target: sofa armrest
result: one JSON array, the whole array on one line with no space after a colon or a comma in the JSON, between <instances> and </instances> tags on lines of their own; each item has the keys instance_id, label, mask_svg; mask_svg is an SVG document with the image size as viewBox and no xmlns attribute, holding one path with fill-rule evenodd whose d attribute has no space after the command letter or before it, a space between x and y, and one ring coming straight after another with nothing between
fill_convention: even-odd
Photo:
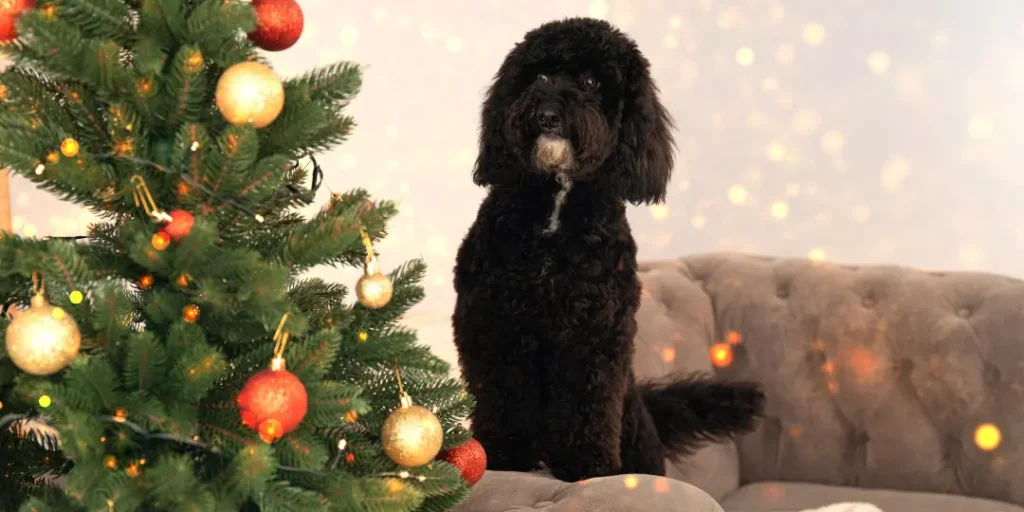
<instances>
[{"instance_id":1,"label":"sofa armrest","mask_svg":"<svg viewBox=\"0 0 1024 512\"><path fill-rule=\"evenodd\" d=\"M453 512L506 512L512 510L541 510L551 512L587 511L592 512L723 512L721 506L706 493L692 485L667 478L647 475L626 475L598 478L576 483L562 482L542 473L527 473L488 471L473 489L471 496L456 508Z\"/></svg>"},{"instance_id":2,"label":"sofa armrest","mask_svg":"<svg viewBox=\"0 0 1024 512\"><path fill-rule=\"evenodd\" d=\"M658 378L673 373L705 372L714 373L707 353L716 336L713 305L709 296L694 280L687 277L685 268L664 266L642 266L639 273L643 288L641 306L637 314L638 330L635 340L636 350L634 369L638 379ZM707 446L682 460L668 463L668 477L691 483L718 499L737 489L740 483L740 463L736 445L731 440Z\"/></svg>"}]
</instances>

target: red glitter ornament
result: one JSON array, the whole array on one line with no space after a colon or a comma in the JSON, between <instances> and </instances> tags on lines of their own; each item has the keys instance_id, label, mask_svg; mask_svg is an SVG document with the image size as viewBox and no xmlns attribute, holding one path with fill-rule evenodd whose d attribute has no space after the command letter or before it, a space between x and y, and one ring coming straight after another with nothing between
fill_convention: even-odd
<instances>
[{"instance_id":1,"label":"red glitter ornament","mask_svg":"<svg viewBox=\"0 0 1024 512\"><path fill-rule=\"evenodd\" d=\"M301 36L304 26L304 16L301 8L295 0L252 0L252 6L256 9L258 25L256 30L248 34L249 39L260 48L269 51L279 51L287 49L296 43Z\"/></svg>"},{"instance_id":2,"label":"red glitter ornament","mask_svg":"<svg viewBox=\"0 0 1024 512\"><path fill-rule=\"evenodd\" d=\"M259 433L264 442L271 443L296 429L305 417L308 409L308 396L305 386L296 376L284 368L283 359L275 358L270 369L260 371L249 378L238 395L237 401L242 421L249 428Z\"/></svg>"},{"instance_id":3,"label":"red glitter ornament","mask_svg":"<svg viewBox=\"0 0 1024 512\"><path fill-rule=\"evenodd\" d=\"M25 11L36 7L36 0L0 0L0 43L6 43L11 41L18 37L16 25L17 18Z\"/></svg>"},{"instance_id":4,"label":"red glitter ornament","mask_svg":"<svg viewBox=\"0 0 1024 512\"><path fill-rule=\"evenodd\" d=\"M163 227L162 231L168 235L172 241L177 242L189 235L194 225L195 219L191 213L180 209L169 212L169 216L173 219Z\"/></svg>"},{"instance_id":5,"label":"red glitter ornament","mask_svg":"<svg viewBox=\"0 0 1024 512\"><path fill-rule=\"evenodd\" d=\"M452 449L441 453L438 458L451 464L461 471L462 477L468 486L472 487L481 479L485 472L487 465L487 459L485 450L477 440L471 438L468 442Z\"/></svg>"}]
</instances>

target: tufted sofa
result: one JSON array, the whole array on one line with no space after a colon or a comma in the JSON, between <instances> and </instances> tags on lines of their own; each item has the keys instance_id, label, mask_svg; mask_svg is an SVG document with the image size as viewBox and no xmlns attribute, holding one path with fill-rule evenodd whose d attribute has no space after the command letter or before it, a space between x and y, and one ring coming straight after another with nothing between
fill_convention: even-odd
<instances>
[{"instance_id":1,"label":"tufted sofa","mask_svg":"<svg viewBox=\"0 0 1024 512\"><path fill-rule=\"evenodd\" d=\"M704 254L673 261L640 265L644 296L638 318L636 368L639 375L651 378L678 371L709 371L724 377L761 381L768 395L766 417L757 431L736 441L710 446L683 461L671 463L668 483L655 477L613 477L566 485L539 475L489 472L459 512L500 512L531 509L551 511L706 511L744 512L797 511L842 502L870 502L887 512L1024 512L1024 281L991 274L927 272L895 267L863 267L733 254Z\"/></svg>"}]
</instances>

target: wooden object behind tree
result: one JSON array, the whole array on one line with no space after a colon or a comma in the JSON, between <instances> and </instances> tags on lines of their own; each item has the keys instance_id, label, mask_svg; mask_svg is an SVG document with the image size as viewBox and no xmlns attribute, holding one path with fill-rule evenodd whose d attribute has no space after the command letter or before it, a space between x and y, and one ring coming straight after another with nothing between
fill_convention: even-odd
<instances>
[{"instance_id":1,"label":"wooden object behind tree","mask_svg":"<svg viewBox=\"0 0 1024 512\"><path fill-rule=\"evenodd\" d=\"M5 169L0 169L0 232L8 232L12 231L12 221L10 191L10 183L9 172Z\"/></svg>"}]
</instances>

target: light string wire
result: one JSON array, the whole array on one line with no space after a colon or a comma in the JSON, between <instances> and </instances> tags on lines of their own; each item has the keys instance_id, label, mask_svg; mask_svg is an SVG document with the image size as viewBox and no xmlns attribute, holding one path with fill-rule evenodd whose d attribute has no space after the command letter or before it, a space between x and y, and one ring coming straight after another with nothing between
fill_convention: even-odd
<instances>
[{"instance_id":1,"label":"light string wire","mask_svg":"<svg viewBox=\"0 0 1024 512\"><path fill-rule=\"evenodd\" d=\"M224 453L210 444L194 439L163 433L153 433L140 425L124 418L108 415L97 415L92 419L103 422L123 425L144 438L169 441L188 445L203 449L211 453L218 454ZM331 463L328 471L316 470L283 465L277 465L278 469L321 476L329 476L337 467L344 449L339 449ZM421 481L442 479L442 477L417 475L404 471L402 472L380 472L366 475L371 478L384 478L389 477L412 478ZM0 417L0 430L4 429L8 424L25 422L39 418L38 414L28 413L30 414L8 414Z\"/></svg>"}]
</instances>

